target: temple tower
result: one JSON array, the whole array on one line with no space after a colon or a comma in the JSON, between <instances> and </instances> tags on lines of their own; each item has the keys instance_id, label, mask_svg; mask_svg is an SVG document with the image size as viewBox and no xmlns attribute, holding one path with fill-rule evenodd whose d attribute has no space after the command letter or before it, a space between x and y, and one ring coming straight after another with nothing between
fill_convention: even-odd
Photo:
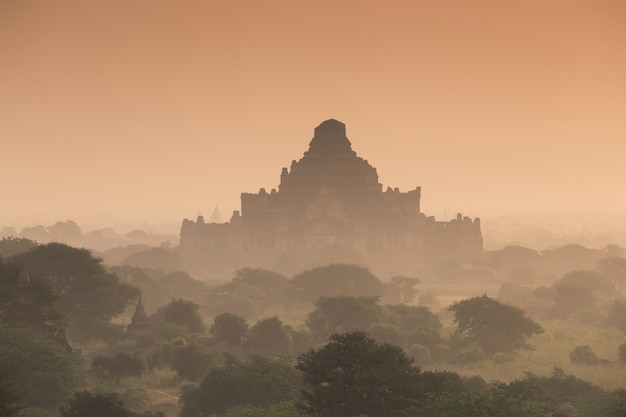
<instances>
[{"instance_id":1,"label":"temple tower","mask_svg":"<svg viewBox=\"0 0 626 417\"><path fill-rule=\"evenodd\" d=\"M130 323L127 328L127 337L134 337L143 334L147 333L151 328L151 324L149 319L145 312L141 294L140 293L138 300L136 308L133 316Z\"/></svg>"},{"instance_id":2,"label":"temple tower","mask_svg":"<svg viewBox=\"0 0 626 417\"><path fill-rule=\"evenodd\" d=\"M37 300L35 291L34 291L27 268L23 266L17 280L16 286L12 301L8 304L6 315L3 322L4 327L23 328L29 328L34 330L44 337L50 339L54 340L60 344L68 351L72 350L66 338L64 328L57 324L48 322Z\"/></svg>"},{"instance_id":3,"label":"temple tower","mask_svg":"<svg viewBox=\"0 0 626 417\"><path fill-rule=\"evenodd\" d=\"M40 329L45 325L45 317L37 301L34 289L33 289L27 268L23 266L19 275L12 301L8 305L6 316L3 323L7 327L24 327Z\"/></svg>"}]
</instances>

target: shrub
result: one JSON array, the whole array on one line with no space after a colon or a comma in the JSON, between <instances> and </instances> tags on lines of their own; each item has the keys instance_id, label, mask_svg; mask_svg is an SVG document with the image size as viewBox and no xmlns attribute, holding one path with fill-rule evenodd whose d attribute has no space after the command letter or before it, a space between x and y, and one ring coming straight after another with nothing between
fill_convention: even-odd
<instances>
[{"instance_id":1,"label":"shrub","mask_svg":"<svg viewBox=\"0 0 626 417\"><path fill-rule=\"evenodd\" d=\"M596 354L589 345L584 345L582 346L577 346L571 351L569 356L572 363L584 364L591 365L595 365L600 362Z\"/></svg>"}]
</instances>

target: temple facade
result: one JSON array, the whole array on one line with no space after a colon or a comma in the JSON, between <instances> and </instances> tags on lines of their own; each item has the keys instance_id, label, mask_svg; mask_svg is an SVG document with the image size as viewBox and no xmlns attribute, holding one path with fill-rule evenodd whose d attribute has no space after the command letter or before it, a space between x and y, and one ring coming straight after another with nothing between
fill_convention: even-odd
<instances>
[{"instance_id":1,"label":"temple facade","mask_svg":"<svg viewBox=\"0 0 626 417\"><path fill-rule=\"evenodd\" d=\"M346 135L345 124L332 119L323 122L316 128L308 149L301 158L282 169L279 187L268 192L262 187L258 193L241 193L241 211L235 211L229 221L224 223L205 222L201 215L195 221L186 219L182 223L179 248L186 254L216 259L220 257L260 259L293 252L317 250L324 247L344 247L360 254L370 262L386 259L403 259L407 263L418 266L448 261L461 262L474 262L482 256L482 239L479 218L471 219L460 214L451 221L439 221L422 213L420 209L421 187L403 193L397 188L383 190L376 169L365 160L357 155Z\"/></svg>"}]
</instances>

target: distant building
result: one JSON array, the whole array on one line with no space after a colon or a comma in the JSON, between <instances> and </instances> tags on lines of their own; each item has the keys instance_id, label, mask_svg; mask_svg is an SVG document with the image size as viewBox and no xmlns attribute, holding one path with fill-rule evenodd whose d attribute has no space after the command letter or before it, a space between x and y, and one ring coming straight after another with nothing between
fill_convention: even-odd
<instances>
[{"instance_id":1,"label":"distant building","mask_svg":"<svg viewBox=\"0 0 626 417\"><path fill-rule=\"evenodd\" d=\"M149 319L146 314L141 295L139 296L135 311L130 323L127 327L127 332L126 336L129 338L133 338L147 333L151 330L151 324Z\"/></svg>"},{"instance_id":2,"label":"distant building","mask_svg":"<svg viewBox=\"0 0 626 417\"><path fill-rule=\"evenodd\" d=\"M5 316L2 323L4 327L11 328L30 328L45 337L57 341L70 352L71 348L66 338L64 328L47 320L38 302L26 267L23 267L18 277L17 283L13 297L7 308Z\"/></svg>"},{"instance_id":3,"label":"distant building","mask_svg":"<svg viewBox=\"0 0 626 417\"><path fill-rule=\"evenodd\" d=\"M452 221L441 222L420 212L420 187L404 193L390 187L383 191L376 169L353 151L343 123L332 119L323 122L316 128L308 149L300 160L292 162L290 168L282 168L279 187L268 192L262 187L257 194L241 193L241 211L235 211L228 223L205 223L201 215L194 221L185 219L181 226L180 247L184 254L216 258L223 256L233 259L267 259L292 252L317 249L327 246L348 248L360 254L371 262L400 258L412 265L418 266L446 261L473 262L482 256L482 239L479 219L471 219L460 214Z\"/></svg>"}]
</instances>

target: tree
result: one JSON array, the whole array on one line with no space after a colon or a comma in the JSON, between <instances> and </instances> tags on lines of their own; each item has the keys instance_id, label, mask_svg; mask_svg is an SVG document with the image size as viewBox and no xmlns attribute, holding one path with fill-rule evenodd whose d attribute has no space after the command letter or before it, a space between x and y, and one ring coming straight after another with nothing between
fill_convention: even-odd
<instances>
[{"instance_id":1,"label":"tree","mask_svg":"<svg viewBox=\"0 0 626 417\"><path fill-rule=\"evenodd\" d=\"M117 276L106 271L100 259L96 258L87 249L79 249L58 243L52 243L37 246L27 252L18 254L7 260L16 270L24 264L28 267L29 273L36 290L38 283L43 281L49 286L54 297L42 300L38 298L40 303L51 304L69 321L76 322L81 320L106 322L124 312L128 303L138 296L140 290L130 285L121 283Z\"/></svg>"},{"instance_id":2,"label":"tree","mask_svg":"<svg viewBox=\"0 0 626 417\"><path fill-rule=\"evenodd\" d=\"M306 302L314 302L323 296L328 296L347 295L355 297L361 296L366 297L381 296L384 291L384 287L381 281L366 268L354 265L344 264L332 264L314 268L296 275L292 279L296 299Z\"/></svg>"},{"instance_id":3,"label":"tree","mask_svg":"<svg viewBox=\"0 0 626 417\"><path fill-rule=\"evenodd\" d=\"M601 388L572 375L568 375L560 368L554 368L551 376L539 376L528 373L524 379L519 380L515 380L506 385L499 385L507 394L529 401L538 402L545 406L557 416L563 415L562 412L563 406L571 405L572 400L578 399L584 402L589 400L593 396L600 395L604 392Z\"/></svg>"},{"instance_id":4,"label":"tree","mask_svg":"<svg viewBox=\"0 0 626 417\"><path fill-rule=\"evenodd\" d=\"M563 277L556 281L553 285L555 287L562 285L571 285L586 288L600 295L609 296L613 294L615 290L612 282L603 274L597 271L591 270L577 270L573 271L570 271L564 274Z\"/></svg>"},{"instance_id":5,"label":"tree","mask_svg":"<svg viewBox=\"0 0 626 417\"><path fill-rule=\"evenodd\" d=\"M626 303L622 301L614 301L612 305L609 310L609 313L606 320L606 324L613 326L625 333L626 333Z\"/></svg>"},{"instance_id":6,"label":"tree","mask_svg":"<svg viewBox=\"0 0 626 417\"><path fill-rule=\"evenodd\" d=\"M458 326L454 334L465 346L475 343L483 349L485 353L492 355L498 352L510 352L521 349L528 349L532 347L526 343L532 335L542 333L543 329L536 322L525 316L524 310L514 306L503 304L485 295L482 295L456 302L447 309L454 314L454 322Z\"/></svg>"},{"instance_id":7,"label":"tree","mask_svg":"<svg viewBox=\"0 0 626 417\"><path fill-rule=\"evenodd\" d=\"M8 236L10 237L3 237L0 241L0 257L7 258L23 252L26 252L37 246L36 242L26 238L19 238Z\"/></svg>"},{"instance_id":8,"label":"tree","mask_svg":"<svg viewBox=\"0 0 626 417\"><path fill-rule=\"evenodd\" d=\"M169 294L169 299L175 294L179 297L185 299L201 304L205 302L206 296L209 290L209 286L204 282L192 278L188 273L180 271L172 272L158 278L158 285L160 290L164 295Z\"/></svg>"},{"instance_id":9,"label":"tree","mask_svg":"<svg viewBox=\"0 0 626 417\"><path fill-rule=\"evenodd\" d=\"M75 389L83 383L84 377L82 362L78 354L66 352L65 347L55 341L41 337L29 329L13 328L0 330L0 366L8 370L12 376L15 384L23 395L20 403L26 406L45 407L53 407L68 398Z\"/></svg>"},{"instance_id":10,"label":"tree","mask_svg":"<svg viewBox=\"0 0 626 417\"><path fill-rule=\"evenodd\" d=\"M622 364L626 364L626 343L622 343L618 348L618 354L619 360Z\"/></svg>"},{"instance_id":11,"label":"tree","mask_svg":"<svg viewBox=\"0 0 626 417\"><path fill-rule=\"evenodd\" d=\"M0 364L0 416L5 417L13 417L20 409L19 402L20 396L15 385L11 372L4 366Z\"/></svg>"},{"instance_id":12,"label":"tree","mask_svg":"<svg viewBox=\"0 0 626 417\"><path fill-rule=\"evenodd\" d=\"M84 391L76 393L72 399L65 405L60 408L60 413L61 417L83 417L87 416L92 417L133 417L133 413L124 407L120 398L114 393L93 394L87 391Z\"/></svg>"},{"instance_id":13,"label":"tree","mask_svg":"<svg viewBox=\"0 0 626 417\"><path fill-rule=\"evenodd\" d=\"M579 415L587 417L622 417L626 415L626 390L622 389L619 389L612 392L607 392L586 397L581 401L578 402L578 409L581 413Z\"/></svg>"},{"instance_id":14,"label":"tree","mask_svg":"<svg viewBox=\"0 0 626 417\"><path fill-rule=\"evenodd\" d=\"M184 394L181 398L182 406L181 417L193 417L201 415L221 415L227 410L238 405L246 405L254 407L266 407L279 402L296 400L300 383L300 378L295 368L290 364L282 360L274 360L259 356L250 356L248 361L243 361L232 356L228 355L223 366L212 368L198 387Z\"/></svg>"},{"instance_id":15,"label":"tree","mask_svg":"<svg viewBox=\"0 0 626 417\"><path fill-rule=\"evenodd\" d=\"M412 277L400 276L393 276L390 281L384 285L385 290L384 299L383 301L392 304L413 304L417 297L419 290L414 287L422 281L420 279Z\"/></svg>"},{"instance_id":16,"label":"tree","mask_svg":"<svg viewBox=\"0 0 626 417\"><path fill-rule=\"evenodd\" d=\"M363 415L374 416L398 416L421 395L420 384L420 369L413 366L413 360L406 356L401 348L387 344L381 344L370 338L364 332L350 332L332 335L328 344L317 350L313 349L299 357L296 367L303 372L306 389L301 392L304 402L303 409L312 416L337 417L354 417Z\"/></svg>"},{"instance_id":17,"label":"tree","mask_svg":"<svg viewBox=\"0 0 626 417\"><path fill-rule=\"evenodd\" d=\"M273 404L265 408L242 405L231 408L224 413L224 417L304 417L304 414L298 409L297 404L293 401L285 401Z\"/></svg>"},{"instance_id":18,"label":"tree","mask_svg":"<svg viewBox=\"0 0 626 417\"><path fill-rule=\"evenodd\" d=\"M65 221L67 222L58 221L53 225L48 227L47 230L50 235L50 239L56 241L63 241L74 240L79 239L83 235L82 231L78 225L72 220Z\"/></svg>"},{"instance_id":19,"label":"tree","mask_svg":"<svg viewBox=\"0 0 626 417\"><path fill-rule=\"evenodd\" d=\"M193 302L181 299L173 299L163 310L163 320L166 322L185 326L192 333L204 333L206 329L201 316L198 312L199 306Z\"/></svg>"},{"instance_id":20,"label":"tree","mask_svg":"<svg viewBox=\"0 0 626 417\"><path fill-rule=\"evenodd\" d=\"M593 350L590 345L584 345L580 346L577 346L570 352L569 357L571 362L574 363L590 365L596 365L604 362L600 359L599 359L596 354Z\"/></svg>"},{"instance_id":21,"label":"tree","mask_svg":"<svg viewBox=\"0 0 626 417\"><path fill-rule=\"evenodd\" d=\"M399 329L406 334L410 334L417 331L424 332L426 328L429 329L438 336L442 327L439 317L430 311L427 307L421 306L393 305L388 305L384 307L390 314L390 319L397 321ZM416 341L416 343L425 344L421 341Z\"/></svg>"},{"instance_id":22,"label":"tree","mask_svg":"<svg viewBox=\"0 0 626 417\"><path fill-rule=\"evenodd\" d=\"M248 324L246 318L230 313L224 313L215 317L213 323L210 328L210 332L216 340L224 342L232 346L236 346L241 345L242 341L248 330Z\"/></svg>"},{"instance_id":23,"label":"tree","mask_svg":"<svg viewBox=\"0 0 626 417\"><path fill-rule=\"evenodd\" d=\"M228 312L249 318L261 314L265 305L264 296L263 292L256 286L238 281L232 281L213 288L208 292L207 303L212 314L219 314Z\"/></svg>"},{"instance_id":24,"label":"tree","mask_svg":"<svg viewBox=\"0 0 626 417\"><path fill-rule=\"evenodd\" d=\"M610 256L599 260L596 264L596 268L612 282L617 293L620 294L626 287L626 259L618 256Z\"/></svg>"},{"instance_id":25,"label":"tree","mask_svg":"<svg viewBox=\"0 0 626 417\"><path fill-rule=\"evenodd\" d=\"M290 350L291 342L289 335L282 321L275 317L259 320L248 332L248 339L246 343L247 348L257 353L274 354L285 354Z\"/></svg>"},{"instance_id":26,"label":"tree","mask_svg":"<svg viewBox=\"0 0 626 417\"><path fill-rule=\"evenodd\" d=\"M94 394L88 391L76 392L72 399L65 405L60 408L60 416L63 417L164 417L163 413L152 413L148 412L142 413L135 413L124 406L123 402L116 393L100 393Z\"/></svg>"},{"instance_id":27,"label":"tree","mask_svg":"<svg viewBox=\"0 0 626 417\"><path fill-rule=\"evenodd\" d=\"M468 417L556 417L546 406L538 402L526 400L518 396L511 395L501 388L496 386L482 393L461 392L445 393L437 393L431 396L420 405L414 407L405 414L406 417L455 417L459 416Z\"/></svg>"},{"instance_id":28,"label":"tree","mask_svg":"<svg viewBox=\"0 0 626 417\"><path fill-rule=\"evenodd\" d=\"M214 354L207 348L197 344L193 344L180 347L173 352L170 362L172 369L176 371L179 377L192 381L199 381L204 377L213 364L214 360Z\"/></svg>"},{"instance_id":29,"label":"tree","mask_svg":"<svg viewBox=\"0 0 626 417\"><path fill-rule=\"evenodd\" d=\"M121 261L121 265L138 267L140 268L157 269L169 272L174 271L179 271L183 269L183 262L181 256L174 251L163 246L155 248L151 248L141 252L129 255Z\"/></svg>"},{"instance_id":30,"label":"tree","mask_svg":"<svg viewBox=\"0 0 626 417\"><path fill-rule=\"evenodd\" d=\"M113 378L118 385L122 377L131 376L140 377L144 371L144 365L141 359L135 355L131 355L124 352L120 352L113 356L96 356L92 362L92 368L94 368L100 375Z\"/></svg>"},{"instance_id":31,"label":"tree","mask_svg":"<svg viewBox=\"0 0 626 417\"><path fill-rule=\"evenodd\" d=\"M315 304L317 308L308 315L308 319L306 323L318 340L326 340L332 333L340 333L350 331L367 331L372 324L383 321L384 309L378 305L378 297L352 297L344 295L331 297L321 297Z\"/></svg>"},{"instance_id":32,"label":"tree","mask_svg":"<svg viewBox=\"0 0 626 417\"><path fill-rule=\"evenodd\" d=\"M232 282L236 282L254 286L259 289L264 296L266 302L271 303L282 302L286 296L286 292L290 285L289 279L283 275L274 271L258 268L244 268L236 271Z\"/></svg>"},{"instance_id":33,"label":"tree","mask_svg":"<svg viewBox=\"0 0 626 417\"><path fill-rule=\"evenodd\" d=\"M548 250L542 251L542 253L544 260L553 265L558 266L566 270L577 270L586 269L593 266L606 252L604 250L587 248L579 244L569 244L564 246Z\"/></svg>"},{"instance_id":34,"label":"tree","mask_svg":"<svg viewBox=\"0 0 626 417\"><path fill-rule=\"evenodd\" d=\"M585 287L569 284L562 284L558 283L553 286L554 294L554 305L549 308L548 313L554 317L563 318L567 318L576 312L593 307L595 303L595 298L591 290Z\"/></svg>"}]
</instances>

